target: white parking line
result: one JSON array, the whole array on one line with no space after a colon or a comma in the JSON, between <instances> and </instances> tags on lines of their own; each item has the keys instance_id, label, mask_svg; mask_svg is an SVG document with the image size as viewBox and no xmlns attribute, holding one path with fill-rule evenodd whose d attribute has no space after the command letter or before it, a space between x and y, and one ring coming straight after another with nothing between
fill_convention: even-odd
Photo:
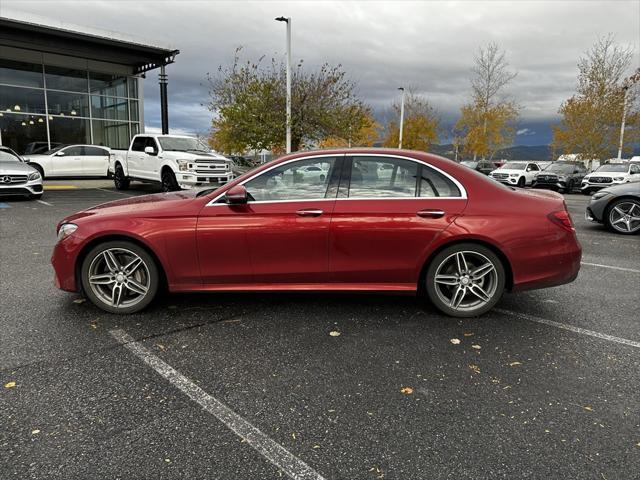
<instances>
[{"instance_id":1,"label":"white parking line","mask_svg":"<svg viewBox=\"0 0 640 480\"><path fill-rule=\"evenodd\" d=\"M39 203L49 206L53 206L53 205L45 201L38 199L39 200L35 200Z\"/></svg>"},{"instance_id":2,"label":"white parking line","mask_svg":"<svg viewBox=\"0 0 640 480\"><path fill-rule=\"evenodd\" d=\"M135 195L131 195L118 191L110 190L104 189L106 188L94 187L97 190L103 191L105 192L118 194L130 197L134 196Z\"/></svg>"},{"instance_id":3,"label":"white parking line","mask_svg":"<svg viewBox=\"0 0 640 480\"><path fill-rule=\"evenodd\" d=\"M640 342L597 332L567 324L562 323L527 314L512 311L498 308L495 308L494 311L507 315L513 316L530 321L547 325L566 330L585 335L637 348L640 348Z\"/></svg>"},{"instance_id":4,"label":"white parking line","mask_svg":"<svg viewBox=\"0 0 640 480\"><path fill-rule=\"evenodd\" d=\"M640 273L640 270L636 269L621 267L593 263L585 262L581 262L582 265L593 266L595 267L606 268L615 270L631 272L636 273Z\"/></svg>"},{"instance_id":5,"label":"white parking line","mask_svg":"<svg viewBox=\"0 0 640 480\"><path fill-rule=\"evenodd\" d=\"M171 383L200 405L203 409L214 416L226 426L255 449L259 453L293 480L305 480L309 479L324 480L322 476L304 462L273 440L221 402L207 393L193 382L138 343L124 331L120 329L110 330L110 334L120 343Z\"/></svg>"}]
</instances>

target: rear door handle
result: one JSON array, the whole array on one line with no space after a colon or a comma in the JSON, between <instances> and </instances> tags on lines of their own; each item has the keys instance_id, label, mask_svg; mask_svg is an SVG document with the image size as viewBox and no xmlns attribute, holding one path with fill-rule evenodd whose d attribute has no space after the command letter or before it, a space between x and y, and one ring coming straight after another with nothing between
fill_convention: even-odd
<instances>
[{"instance_id":1,"label":"rear door handle","mask_svg":"<svg viewBox=\"0 0 640 480\"><path fill-rule=\"evenodd\" d=\"M323 211L319 209L301 209L296 212L297 215L303 217L317 217L323 214Z\"/></svg>"},{"instance_id":2,"label":"rear door handle","mask_svg":"<svg viewBox=\"0 0 640 480\"><path fill-rule=\"evenodd\" d=\"M442 210L432 209L426 209L417 212L417 216L424 218L431 218L435 219L443 217L446 213Z\"/></svg>"}]
</instances>

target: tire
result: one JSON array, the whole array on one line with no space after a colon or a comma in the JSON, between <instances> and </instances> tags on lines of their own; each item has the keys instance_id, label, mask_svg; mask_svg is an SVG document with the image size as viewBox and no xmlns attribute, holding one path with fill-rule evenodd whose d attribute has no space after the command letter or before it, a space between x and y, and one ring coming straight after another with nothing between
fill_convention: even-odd
<instances>
[{"instance_id":1,"label":"tire","mask_svg":"<svg viewBox=\"0 0 640 480\"><path fill-rule=\"evenodd\" d=\"M114 182L115 188L118 190L128 190L130 187L130 179L124 175L124 171L121 164L117 163L115 167Z\"/></svg>"},{"instance_id":2,"label":"tire","mask_svg":"<svg viewBox=\"0 0 640 480\"><path fill-rule=\"evenodd\" d=\"M524 188L526 183L526 179L524 177L520 177L518 181L516 186L520 188Z\"/></svg>"},{"instance_id":3,"label":"tire","mask_svg":"<svg viewBox=\"0 0 640 480\"><path fill-rule=\"evenodd\" d=\"M461 318L479 316L490 310L500 299L504 292L506 277L504 266L498 256L491 250L484 246L472 243L462 243L446 248L435 256L431 261L422 280L424 288L429 299L436 308L446 315ZM473 271L477 272L474 279Z\"/></svg>"},{"instance_id":4,"label":"tire","mask_svg":"<svg viewBox=\"0 0 640 480\"><path fill-rule=\"evenodd\" d=\"M640 201L633 198L621 198L611 203L607 208L603 217L606 227L613 232L624 235L632 235L640 232ZM638 218L638 220L633 220L633 218Z\"/></svg>"},{"instance_id":5,"label":"tire","mask_svg":"<svg viewBox=\"0 0 640 480\"><path fill-rule=\"evenodd\" d=\"M164 192L171 192L181 190L176 180L175 174L168 168L163 171L161 176L162 190Z\"/></svg>"},{"instance_id":6,"label":"tire","mask_svg":"<svg viewBox=\"0 0 640 480\"><path fill-rule=\"evenodd\" d=\"M85 295L95 305L99 308L110 313L121 314L129 314L142 310L152 302L158 291L160 274L158 268L150 254L143 248L131 242L125 241L109 241L96 246L87 254L82 264L80 273L82 286ZM138 262L132 266L134 259ZM125 271L128 265L130 272Z\"/></svg>"}]
</instances>

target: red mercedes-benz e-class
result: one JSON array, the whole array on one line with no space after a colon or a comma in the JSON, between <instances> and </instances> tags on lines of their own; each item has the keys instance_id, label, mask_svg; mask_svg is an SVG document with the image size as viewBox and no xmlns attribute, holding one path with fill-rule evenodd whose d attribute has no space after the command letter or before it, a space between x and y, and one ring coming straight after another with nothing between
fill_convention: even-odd
<instances>
[{"instance_id":1,"label":"red mercedes-benz e-class","mask_svg":"<svg viewBox=\"0 0 640 480\"><path fill-rule=\"evenodd\" d=\"M112 313L133 313L148 305L164 283L171 292L283 290L333 290L414 292L427 296L438 309L451 316L466 317L485 313L497 303L504 292L541 288L567 283L577 278L582 252L562 196L553 192L516 189L502 185L470 169L440 157L413 151L370 149L302 152L277 159L216 190L190 191L136 197L100 205L67 217L58 226L58 241L52 256L57 286L67 291L82 292L97 306Z\"/></svg>"}]
</instances>

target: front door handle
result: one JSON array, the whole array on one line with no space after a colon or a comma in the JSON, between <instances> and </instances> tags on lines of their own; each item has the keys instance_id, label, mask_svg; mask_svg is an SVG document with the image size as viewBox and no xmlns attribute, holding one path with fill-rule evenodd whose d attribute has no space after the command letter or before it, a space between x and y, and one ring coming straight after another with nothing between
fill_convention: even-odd
<instances>
[{"instance_id":1,"label":"front door handle","mask_svg":"<svg viewBox=\"0 0 640 480\"><path fill-rule=\"evenodd\" d=\"M446 213L442 210L432 209L426 209L417 212L417 216L424 218L431 218L435 219L443 217Z\"/></svg>"},{"instance_id":2,"label":"front door handle","mask_svg":"<svg viewBox=\"0 0 640 480\"><path fill-rule=\"evenodd\" d=\"M323 214L323 211L319 209L301 209L296 212L297 215L303 217L317 217Z\"/></svg>"}]
</instances>

